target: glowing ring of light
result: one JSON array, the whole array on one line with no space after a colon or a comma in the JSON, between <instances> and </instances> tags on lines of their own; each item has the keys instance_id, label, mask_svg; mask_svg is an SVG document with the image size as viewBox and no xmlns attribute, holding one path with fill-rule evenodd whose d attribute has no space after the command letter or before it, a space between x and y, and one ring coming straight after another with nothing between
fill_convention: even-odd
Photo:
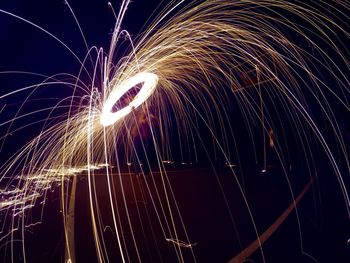
<instances>
[{"instance_id":1,"label":"glowing ring of light","mask_svg":"<svg viewBox=\"0 0 350 263\"><path fill-rule=\"evenodd\" d=\"M156 86L158 81L158 76L152 73L142 72L126 80L119 85L115 86L109 96L104 105L100 119L100 123L104 126L109 126L113 124L130 113L134 109L135 109L148 99L148 98L153 92ZM144 83L142 87L131 102L126 106L116 112L112 112L112 109L115 104L126 92L140 83Z\"/></svg>"}]
</instances>

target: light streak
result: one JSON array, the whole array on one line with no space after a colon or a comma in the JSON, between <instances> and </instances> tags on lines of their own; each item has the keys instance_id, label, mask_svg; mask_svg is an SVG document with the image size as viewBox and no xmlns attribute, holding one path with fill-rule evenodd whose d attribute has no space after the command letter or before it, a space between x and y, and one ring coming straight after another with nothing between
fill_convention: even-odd
<instances>
[{"instance_id":1,"label":"light streak","mask_svg":"<svg viewBox=\"0 0 350 263\"><path fill-rule=\"evenodd\" d=\"M260 235L258 239L253 242L243 250L236 256L227 262L232 263L238 263L243 262L248 258L272 235L287 218L290 214L296 207L311 186L316 176L315 176L310 179L312 180L304 187L304 188L301 192L296 198L268 229L262 234Z\"/></svg>"},{"instance_id":2,"label":"light streak","mask_svg":"<svg viewBox=\"0 0 350 263\"><path fill-rule=\"evenodd\" d=\"M180 240L170 239L171 238L166 238L166 241L171 243L175 243L175 244L185 248L192 248L197 245L196 241L195 243L187 243Z\"/></svg>"},{"instance_id":3,"label":"light streak","mask_svg":"<svg viewBox=\"0 0 350 263\"><path fill-rule=\"evenodd\" d=\"M100 123L104 126L110 126L130 113L132 110L137 108L149 98L154 91L156 87L158 79L156 74L143 72L135 75L120 84L118 84L112 89L111 93L105 103L102 110ZM135 97L128 105L121 109L116 112L112 112L112 108L116 103L126 92L134 87L142 82L142 87Z\"/></svg>"}]
</instances>

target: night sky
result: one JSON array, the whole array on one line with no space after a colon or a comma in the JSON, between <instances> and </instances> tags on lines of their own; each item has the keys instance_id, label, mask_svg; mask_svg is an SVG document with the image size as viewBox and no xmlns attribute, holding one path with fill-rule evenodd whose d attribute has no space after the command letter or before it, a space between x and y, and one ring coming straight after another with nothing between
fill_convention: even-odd
<instances>
[{"instance_id":1,"label":"night sky","mask_svg":"<svg viewBox=\"0 0 350 263\"><path fill-rule=\"evenodd\" d=\"M180 151L174 141L173 153L176 164L169 167L169 179L191 240L197 244L193 248L198 262L226 262L235 256L256 238L238 188L222 156L206 142L210 134L199 120L198 127L197 163L192 156L187 156L191 165L181 165ZM283 143L289 150L287 157L292 168L289 174L295 198L316 173L318 177L298 206L298 218L294 211L281 226L263 246L266 262L348 262L350 258L350 226L345 204L338 181L326 156L315 140L315 165L310 167L305 163L295 136L291 135ZM67 72L76 75L81 66L68 50L45 33L22 21L0 12L0 95L41 81L42 77L24 74L1 73L5 71L26 71L50 76L57 73ZM255 132L252 144L239 106L234 99L227 110L232 122L223 129L233 127L236 143L239 154L232 153L232 162L241 164L234 168L242 184L260 233L264 232L293 201L286 179L273 151L268 149L269 172L261 173L262 154L261 134ZM36 0L1 0L0 9L27 19L48 31L64 42L81 59L86 55L86 48L71 13L63 0L40 1ZM27 262L64 262L64 244L62 220L60 214L59 191L52 191L47 195L42 224L29 230L27 234ZM70 4L79 22L89 46L102 47L107 53L114 27L115 19L106 1L95 0L88 1L70 0ZM141 232L141 227L135 223L136 238L142 239L141 258L146 262L178 262L170 244L161 239L161 230L158 222L151 228L149 222L155 222L156 214L152 206L141 208L130 201L130 217L136 217L141 213L144 217L145 233ZM77 262L97 262L89 215L86 176L81 175L77 187L79 204L76 208L76 250ZM135 37L165 4L155 0L133 0L129 6L122 27ZM3 137L7 132L8 124L0 126L1 144L0 160L2 164L23 145L28 142L40 132L42 123L38 123ZM57 101L70 95L71 89L58 85L53 88L40 90L24 107L21 113L51 106ZM11 119L30 92L26 91L0 100L0 124ZM349 151L349 112L330 97L329 101ZM313 99L309 98L309 111L323 130L332 150L340 155L338 146L319 112ZM132 176L123 175L127 198L132 196L132 184L140 196L147 184ZM43 117L45 113L38 114L16 121L11 128L13 130ZM343 158L339 158L339 167L348 187L350 182L348 169ZM0 262L10 262L8 248L0 242ZM102 178L97 185L102 200L107 201L103 186L106 182ZM107 247L113 252L114 236L106 231ZM263 262L259 249L251 257L251 262ZM276 112L284 106L277 103L271 110L271 118L278 118ZM194 261L189 250L183 249L186 263ZM161 181L158 176L150 185L151 190L159 187ZM117 251L110 254L111 262L119 262L119 255ZM277 129L291 130L294 126L287 122ZM135 251L130 249L130 262L137 262ZM339 33L340 40L346 47L350 40ZM131 242L129 230L125 230L126 242ZM114 8L118 10L121 1L112 1ZM20 255L21 244L16 243L15 250ZM22 262L24 258L15 256L14 262ZM33 214L42 212L40 208L35 207ZM120 55L128 49L121 45ZM336 85L330 77L328 86ZM120 214L123 219L126 212L121 208ZM82 75L82 81L88 83L87 77ZM254 141L257 158L252 151ZM119 180L114 186L120 191ZM147 193L144 199L151 202ZM346 65L340 64L347 73ZM299 44L303 48L304 42L300 40ZM301 242L305 251L300 251ZM349 93L344 96L350 100Z\"/></svg>"}]
</instances>

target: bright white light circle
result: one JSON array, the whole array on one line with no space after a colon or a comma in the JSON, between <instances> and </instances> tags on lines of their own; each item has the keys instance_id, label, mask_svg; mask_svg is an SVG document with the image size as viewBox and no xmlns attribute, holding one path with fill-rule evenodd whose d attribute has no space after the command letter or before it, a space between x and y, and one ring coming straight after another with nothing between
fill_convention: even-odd
<instances>
[{"instance_id":1,"label":"bright white light circle","mask_svg":"<svg viewBox=\"0 0 350 263\"><path fill-rule=\"evenodd\" d=\"M130 113L132 109L140 106L143 102L147 100L149 96L153 93L158 81L158 76L152 73L142 72L126 80L119 85L114 87L104 105L100 119L100 123L104 126L109 126L113 124ZM126 106L116 112L111 112L114 105L126 92L140 83L144 83L142 87L131 102Z\"/></svg>"}]
</instances>

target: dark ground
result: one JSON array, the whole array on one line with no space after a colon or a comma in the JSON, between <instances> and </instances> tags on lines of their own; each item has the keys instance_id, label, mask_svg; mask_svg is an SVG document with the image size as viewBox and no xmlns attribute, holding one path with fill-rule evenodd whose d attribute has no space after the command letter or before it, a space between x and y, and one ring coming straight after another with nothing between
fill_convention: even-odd
<instances>
[{"instance_id":1,"label":"dark ground","mask_svg":"<svg viewBox=\"0 0 350 263\"><path fill-rule=\"evenodd\" d=\"M234 178L227 168L215 169L217 178L212 169L192 166L169 168L168 176L191 243L196 244L192 249L198 262L226 262L256 239L251 221ZM294 211L275 233L262 245L266 262L313 262L312 257L319 262L346 262L350 257L348 226L343 204L332 201L342 201L335 193L322 194L322 205L315 201L320 193L315 186L323 183L321 179L314 183L314 188L308 191L298 206L304 252L302 252L296 215ZM122 197L121 181L124 187L125 197L141 259L145 262L178 262L172 244L165 240L153 206L161 214L160 203L155 196L156 187L161 197L161 203L166 208L160 173L153 173L154 183L151 177L144 179L126 173L120 176L116 174L113 177L125 243L128 248L130 262L137 262L137 258L128 224ZM277 167L264 174L252 171L245 173L244 184L245 193L260 234L264 232L290 204L292 200L285 179ZM63 262L63 233L59 202L59 190L48 193L44 214L43 223L27 230L26 241L27 262ZM83 174L78 177L75 215L76 255L77 262L97 262L91 226L91 220L88 199L87 177ZM96 172L96 188L102 216L108 226L112 225L105 175ZM110 228L106 227L104 234L107 248L111 251L109 255L110 262L121 262L118 254L116 239ZM170 200L180 240L186 240L174 207L174 201ZM181 248L186 262L193 262L190 248ZM251 257L252 262L263 262L260 251L256 251ZM295 188L294 193L296 197L304 186ZM154 196L154 206L151 200L150 193ZM20 262L22 257L17 257L14 262ZM227 206L231 208L232 221ZM166 228L164 219L161 224Z\"/></svg>"}]
</instances>

